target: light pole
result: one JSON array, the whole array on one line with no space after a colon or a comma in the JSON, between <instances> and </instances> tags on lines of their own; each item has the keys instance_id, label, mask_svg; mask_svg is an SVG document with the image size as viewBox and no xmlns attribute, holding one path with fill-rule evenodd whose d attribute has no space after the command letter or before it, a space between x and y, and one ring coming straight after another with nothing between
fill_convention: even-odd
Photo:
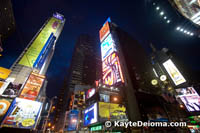
<instances>
[{"instance_id":1,"label":"light pole","mask_svg":"<svg viewBox=\"0 0 200 133\"><path fill-rule=\"evenodd\" d=\"M50 107L48 111L48 113L46 117L44 126L43 131L43 133L45 133L48 121L48 120L51 110L53 103L54 99L58 98L56 97L58 96L55 96L51 98L50 101ZM49 99L48 96L47 99Z\"/></svg>"}]
</instances>

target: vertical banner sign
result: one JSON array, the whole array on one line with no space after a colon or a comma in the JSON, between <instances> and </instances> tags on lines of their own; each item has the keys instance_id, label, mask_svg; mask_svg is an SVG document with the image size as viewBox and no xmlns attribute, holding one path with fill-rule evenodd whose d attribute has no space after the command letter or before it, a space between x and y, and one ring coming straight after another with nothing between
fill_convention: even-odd
<instances>
[{"instance_id":1,"label":"vertical banner sign","mask_svg":"<svg viewBox=\"0 0 200 133\"><path fill-rule=\"evenodd\" d=\"M163 63L163 65L168 73L170 77L173 81L176 86L186 82L185 78L183 76L179 71L170 58L168 61L167 59L167 61Z\"/></svg>"},{"instance_id":2,"label":"vertical banner sign","mask_svg":"<svg viewBox=\"0 0 200 133\"><path fill-rule=\"evenodd\" d=\"M28 79L19 97L22 98L32 100L36 100L37 97L41 87L42 87L45 77L45 76L37 74L31 73L31 74Z\"/></svg>"},{"instance_id":3,"label":"vertical banner sign","mask_svg":"<svg viewBox=\"0 0 200 133\"><path fill-rule=\"evenodd\" d=\"M34 101L19 98L15 98L15 99L12 103L11 108L6 117L3 121L2 124L3 127L10 127L19 128L30 129L34 129L36 126L38 121L38 117L39 119L42 108L42 103Z\"/></svg>"},{"instance_id":4,"label":"vertical banner sign","mask_svg":"<svg viewBox=\"0 0 200 133\"><path fill-rule=\"evenodd\" d=\"M19 62L19 64L30 67L34 67L33 66L40 53L48 39L51 34L52 33L56 33L57 29L58 29L61 22L61 20L57 19L54 17L52 17L44 27L37 37L35 39L24 55Z\"/></svg>"},{"instance_id":5,"label":"vertical banner sign","mask_svg":"<svg viewBox=\"0 0 200 133\"><path fill-rule=\"evenodd\" d=\"M103 26L99 32L100 36L100 41L102 42L107 36L110 32L110 30L108 20Z\"/></svg>"},{"instance_id":6,"label":"vertical banner sign","mask_svg":"<svg viewBox=\"0 0 200 133\"><path fill-rule=\"evenodd\" d=\"M124 83L124 79L122 73L121 67L120 64L119 59L116 53L114 52L103 61L103 83L109 85L114 85L121 82L122 83Z\"/></svg>"}]
</instances>

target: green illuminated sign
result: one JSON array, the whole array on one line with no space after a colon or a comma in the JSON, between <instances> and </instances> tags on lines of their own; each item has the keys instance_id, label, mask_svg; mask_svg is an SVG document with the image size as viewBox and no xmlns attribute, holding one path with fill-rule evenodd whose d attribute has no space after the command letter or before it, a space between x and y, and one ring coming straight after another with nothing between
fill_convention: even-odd
<instances>
[{"instance_id":1,"label":"green illuminated sign","mask_svg":"<svg viewBox=\"0 0 200 133\"><path fill-rule=\"evenodd\" d=\"M98 125L100 126L91 127L90 129L91 131L95 131L102 130L102 125Z\"/></svg>"}]
</instances>

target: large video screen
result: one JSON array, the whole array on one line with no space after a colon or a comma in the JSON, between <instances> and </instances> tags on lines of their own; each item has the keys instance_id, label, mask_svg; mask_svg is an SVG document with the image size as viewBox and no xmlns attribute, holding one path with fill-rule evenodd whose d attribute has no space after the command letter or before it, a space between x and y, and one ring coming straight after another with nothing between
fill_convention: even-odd
<instances>
[{"instance_id":1,"label":"large video screen","mask_svg":"<svg viewBox=\"0 0 200 133\"><path fill-rule=\"evenodd\" d=\"M23 99L19 98L14 98L16 99L12 102L10 110L7 115L5 119L3 120L2 125L4 127L25 128L23 129L34 129L36 126L38 121L38 117L39 119L42 108L42 103L30 100Z\"/></svg>"},{"instance_id":2,"label":"large video screen","mask_svg":"<svg viewBox=\"0 0 200 133\"><path fill-rule=\"evenodd\" d=\"M99 102L99 116L102 121L110 119L108 120L123 120L127 119L126 113L126 109L123 105L111 103Z\"/></svg>"},{"instance_id":3,"label":"large video screen","mask_svg":"<svg viewBox=\"0 0 200 133\"><path fill-rule=\"evenodd\" d=\"M75 131L77 127L78 122L79 118L78 120L79 111L77 110L71 110L68 117L69 118L68 121L68 126L67 130L70 131Z\"/></svg>"},{"instance_id":4,"label":"large video screen","mask_svg":"<svg viewBox=\"0 0 200 133\"><path fill-rule=\"evenodd\" d=\"M86 126L97 122L98 118L97 111L97 103L94 104L88 108L86 110L85 108L84 115L84 126Z\"/></svg>"},{"instance_id":5,"label":"large video screen","mask_svg":"<svg viewBox=\"0 0 200 133\"><path fill-rule=\"evenodd\" d=\"M176 86L186 82L185 78L183 76L179 71L175 65L170 58L168 61L167 59L167 61L163 63L163 65L168 73L170 77Z\"/></svg>"},{"instance_id":6,"label":"large video screen","mask_svg":"<svg viewBox=\"0 0 200 133\"><path fill-rule=\"evenodd\" d=\"M39 34L35 39L31 45L28 49L27 51L19 62L19 64L30 67L33 67L33 65L38 57L42 49L47 41L49 37L52 32L55 33L59 27L59 26L61 22L61 20L57 19L54 17L52 17L45 26Z\"/></svg>"},{"instance_id":7,"label":"large video screen","mask_svg":"<svg viewBox=\"0 0 200 133\"><path fill-rule=\"evenodd\" d=\"M186 87L188 88L184 88L176 89L177 95L178 93L177 98L180 98L182 102L183 102L186 107L188 111L192 112L195 111L200 111L200 97L193 87Z\"/></svg>"},{"instance_id":8,"label":"large video screen","mask_svg":"<svg viewBox=\"0 0 200 133\"><path fill-rule=\"evenodd\" d=\"M108 56L115 51L116 51L116 47L113 38L112 40L112 36L110 33L106 38L101 44L101 51L102 61Z\"/></svg>"},{"instance_id":9,"label":"large video screen","mask_svg":"<svg viewBox=\"0 0 200 133\"><path fill-rule=\"evenodd\" d=\"M101 43L110 32L109 23L109 22L107 21L103 26L99 32L100 38Z\"/></svg>"},{"instance_id":10,"label":"large video screen","mask_svg":"<svg viewBox=\"0 0 200 133\"><path fill-rule=\"evenodd\" d=\"M119 59L116 53L115 52L113 53L106 58L103 62L103 69L102 67L103 73L103 83L107 85L115 85L119 83L124 83L124 79L122 73L121 67L120 64Z\"/></svg>"},{"instance_id":11,"label":"large video screen","mask_svg":"<svg viewBox=\"0 0 200 133\"><path fill-rule=\"evenodd\" d=\"M37 74L33 73L32 72L28 79L19 97L22 98L32 100L36 100L37 97L41 87L42 87L44 80L45 77L42 75Z\"/></svg>"}]
</instances>

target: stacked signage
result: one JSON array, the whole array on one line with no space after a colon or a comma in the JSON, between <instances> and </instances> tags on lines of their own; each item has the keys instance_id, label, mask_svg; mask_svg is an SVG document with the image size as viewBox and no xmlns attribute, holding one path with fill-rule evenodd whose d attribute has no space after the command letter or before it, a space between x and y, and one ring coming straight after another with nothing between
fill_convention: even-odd
<instances>
[{"instance_id":1,"label":"stacked signage","mask_svg":"<svg viewBox=\"0 0 200 133\"><path fill-rule=\"evenodd\" d=\"M121 67L115 42L112 36L109 24L110 21L106 21L106 22L103 26L99 32L100 36L101 46L102 66L103 74L103 84L110 85L110 86L119 84L120 83L124 83L124 79L122 73Z\"/></svg>"},{"instance_id":2,"label":"stacked signage","mask_svg":"<svg viewBox=\"0 0 200 133\"><path fill-rule=\"evenodd\" d=\"M178 94L177 98L180 98L181 100L184 104L189 112L198 111L200 111L200 97L193 87L186 87L188 88L184 88L176 89L176 91Z\"/></svg>"}]
</instances>

